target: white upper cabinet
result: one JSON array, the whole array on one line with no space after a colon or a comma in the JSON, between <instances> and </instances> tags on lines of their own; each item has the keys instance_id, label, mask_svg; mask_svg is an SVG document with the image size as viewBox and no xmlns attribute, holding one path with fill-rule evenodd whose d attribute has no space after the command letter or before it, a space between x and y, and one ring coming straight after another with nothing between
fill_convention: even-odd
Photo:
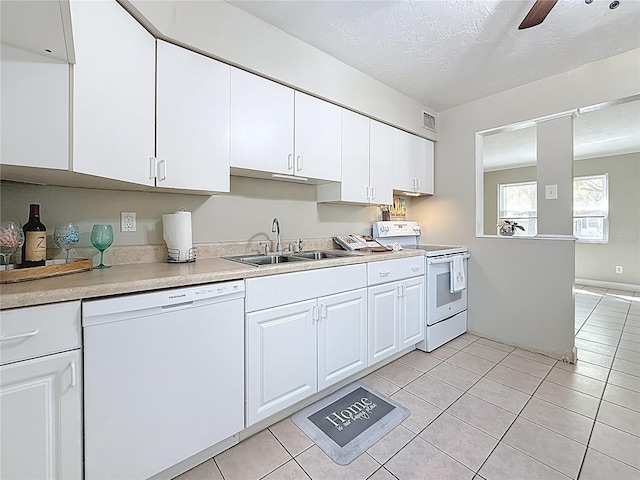
<instances>
[{"instance_id":1,"label":"white upper cabinet","mask_svg":"<svg viewBox=\"0 0 640 480\"><path fill-rule=\"evenodd\" d=\"M231 68L231 121L230 134L231 138L230 161L231 167L248 170L284 174L292 174L293 166L294 93L291 89L238 69Z\"/></svg>"},{"instance_id":2,"label":"white upper cabinet","mask_svg":"<svg viewBox=\"0 0 640 480\"><path fill-rule=\"evenodd\" d=\"M3 45L0 49L1 59L0 79L1 115L1 149L0 162L4 165L13 165L67 170L69 165L69 65L64 62Z\"/></svg>"},{"instance_id":3,"label":"white upper cabinet","mask_svg":"<svg viewBox=\"0 0 640 480\"><path fill-rule=\"evenodd\" d=\"M369 172L371 191L370 203L389 205L393 203L393 154L394 128L376 121L370 119L370 141Z\"/></svg>"},{"instance_id":4,"label":"white upper cabinet","mask_svg":"<svg viewBox=\"0 0 640 480\"><path fill-rule=\"evenodd\" d=\"M341 183L330 183L317 186L317 202L335 202L369 204L391 204L393 196L392 178L393 128L346 109L342 109L342 145L341 149L342 165Z\"/></svg>"},{"instance_id":5,"label":"white upper cabinet","mask_svg":"<svg viewBox=\"0 0 640 480\"><path fill-rule=\"evenodd\" d=\"M394 128L393 161L393 189L398 191L427 194L433 194L433 142L417 136Z\"/></svg>"},{"instance_id":6,"label":"white upper cabinet","mask_svg":"<svg viewBox=\"0 0 640 480\"><path fill-rule=\"evenodd\" d=\"M231 74L231 146L230 163L234 173L254 176L287 175L327 181L337 181L340 177L341 116L339 107L252 74L233 68Z\"/></svg>"},{"instance_id":7,"label":"white upper cabinet","mask_svg":"<svg viewBox=\"0 0 640 480\"><path fill-rule=\"evenodd\" d=\"M72 0L70 5L77 63L73 67L73 148L72 163L73 171L143 185L154 185L154 180L150 176L149 159L154 156L155 66L155 39L128 13L117 2L101 0L93 1Z\"/></svg>"},{"instance_id":8,"label":"white upper cabinet","mask_svg":"<svg viewBox=\"0 0 640 480\"><path fill-rule=\"evenodd\" d=\"M340 181L341 175L341 108L330 103L296 91L295 96L295 148L294 175L328 181Z\"/></svg>"},{"instance_id":9,"label":"white upper cabinet","mask_svg":"<svg viewBox=\"0 0 640 480\"><path fill-rule=\"evenodd\" d=\"M212 192L229 192L229 126L230 104L230 66L163 41L157 41L156 120L156 187L187 189Z\"/></svg>"},{"instance_id":10,"label":"white upper cabinet","mask_svg":"<svg viewBox=\"0 0 640 480\"><path fill-rule=\"evenodd\" d=\"M418 188L418 192L424 194L434 194L434 142L423 138L418 137L421 141L422 147L420 153L419 159L415 165L414 170L417 180Z\"/></svg>"}]
</instances>

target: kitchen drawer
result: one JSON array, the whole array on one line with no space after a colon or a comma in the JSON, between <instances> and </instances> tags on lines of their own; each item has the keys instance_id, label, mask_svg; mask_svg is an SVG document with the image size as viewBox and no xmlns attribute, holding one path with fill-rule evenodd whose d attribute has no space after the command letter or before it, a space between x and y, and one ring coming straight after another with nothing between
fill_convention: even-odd
<instances>
[{"instance_id":1,"label":"kitchen drawer","mask_svg":"<svg viewBox=\"0 0 640 480\"><path fill-rule=\"evenodd\" d=\"M0 365L81 347L80 319L81 301L70 302L1 311L2 320L0 324Z\"/></svg>"},{"instance_id":2,"label":"kitchen drawer","mask_svg":"<svg viewBox=\"0 0 640 480\"><path fill-rule=\"evenodd\" d=\"M342 266L326 268L315 270L283 274L247 279L246 284L246 312L250 312L297 302L365 287L366 283L366 264Z\"/></svg>"},{"instance_id":3,"label":"kitchen drawer","mask_svg":"<svg viewBox=\"0 0 640 480\"><path fill-rule=\"evenodd\" d=\"M421 275L425 273L425 256L411 257L373 262L368 263L368 285L370 286L394 281Z\"/></svg>"}]
</instances>

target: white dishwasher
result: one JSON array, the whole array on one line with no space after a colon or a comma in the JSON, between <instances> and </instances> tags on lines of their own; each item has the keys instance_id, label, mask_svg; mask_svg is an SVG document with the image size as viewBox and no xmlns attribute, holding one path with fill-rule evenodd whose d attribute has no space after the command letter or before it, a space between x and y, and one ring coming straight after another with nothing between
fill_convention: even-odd
<instances>
[{"instance_id":1,"label":"white dishwasher","mask_svg":"<svg viewBox=\"0 0 640 480\"><path fill-rule=\"evenodd\" d=\"M236 281L83 302L84 362L85 479L142 479L150 477L235 434L244 429L244 281Z\"/></svg>"}]
</instances>

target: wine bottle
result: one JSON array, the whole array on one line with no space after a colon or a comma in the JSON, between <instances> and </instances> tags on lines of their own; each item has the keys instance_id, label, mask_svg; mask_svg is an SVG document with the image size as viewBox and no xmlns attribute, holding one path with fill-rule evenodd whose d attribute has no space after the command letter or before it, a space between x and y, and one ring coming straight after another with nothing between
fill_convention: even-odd
<instances>
[{"instance_id":1,"label":"wine bottle","mask_svg":"<svg viewBox=\"0 0 640 480\"><path fill-rule=\"evenodd\" d=\"M23 231L25 235L25 240L22 249L22 267L27 267L44 266L46 258L46 226L40 221L39 210L39 204L30 204L29 221L23 227Z\"/></svg>"}]
</instances>

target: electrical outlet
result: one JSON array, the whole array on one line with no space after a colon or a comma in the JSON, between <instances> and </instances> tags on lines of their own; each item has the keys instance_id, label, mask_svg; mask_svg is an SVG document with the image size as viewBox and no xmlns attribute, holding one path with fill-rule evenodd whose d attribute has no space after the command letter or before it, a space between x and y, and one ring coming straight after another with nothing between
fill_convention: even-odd
<instances>
[{"instance_id":1,"label":"electrical outlet","mask_svg":"<svg viewBox=\"0 0 640 480\"><path fill-rule=\"evenodd\" d=\"M136 232L136 212L121 212L121 232Z\"/></svg>"},{"instance_id":2,"label":"electrical outlet","mask_svg":"<svg viewBox=\"0 0 640 480\"><path fill-rule=\"evenodd\" d=\"M623 266L617 266L616 265L615 270L617 274L622 274L623 272Z\"/></svg>"}]
</instances>

